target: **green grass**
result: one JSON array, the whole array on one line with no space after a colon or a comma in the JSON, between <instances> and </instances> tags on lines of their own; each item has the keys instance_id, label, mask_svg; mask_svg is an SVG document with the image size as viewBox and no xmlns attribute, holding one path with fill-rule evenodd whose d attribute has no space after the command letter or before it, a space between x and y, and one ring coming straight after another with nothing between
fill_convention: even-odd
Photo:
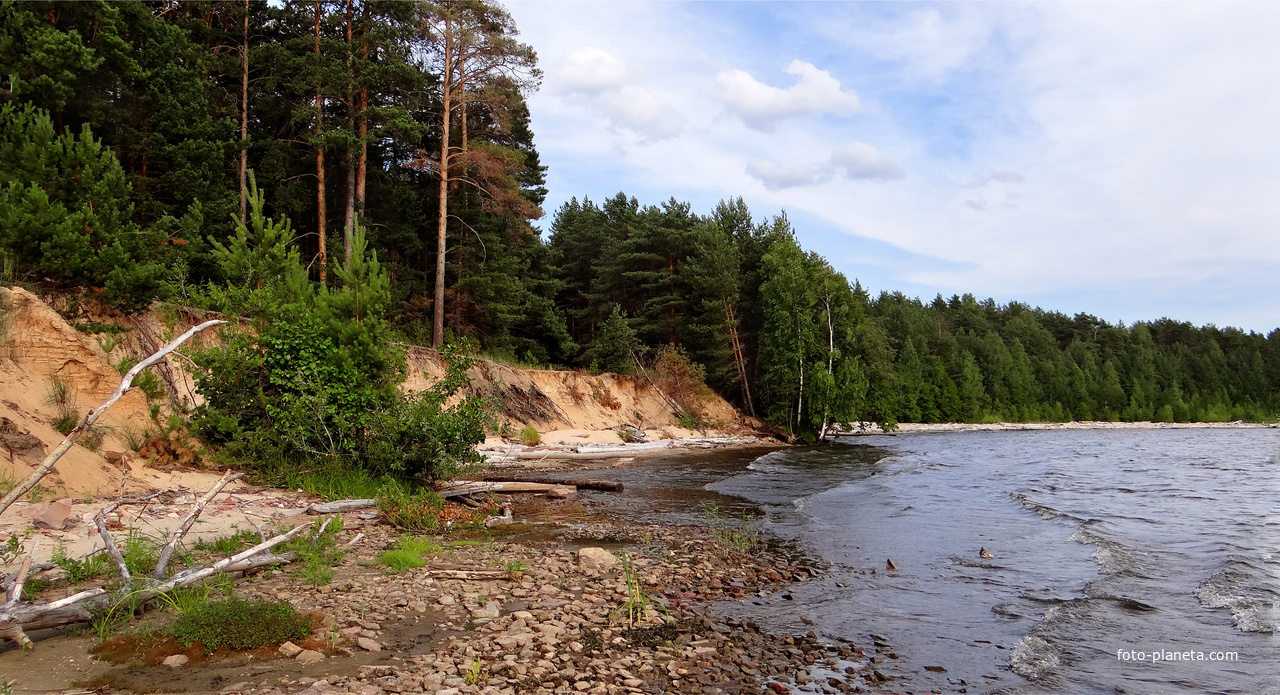
<instances>
[{"instance_id":1,"label":"green grass","mask_svg":"<svg viewBox=\"0 0 1280 695\"><path fill-rule=\"evenodd\" d=\"M758 520L744 513L736 520L726 515L713 504L706 504L704 508L704 515L719 548L727 554L751 555L757 551L761 544Z\"/></svg>"},{"instance_id":2,"label":"green grass","mask_svg":"<svg viewBox=\"0 0 1280 695\"><path fill-rule=\"evenodd\" d=\"M126 566L131 574L138 576L145 576L154 570L158 558L159 546L156 541L132 529L125 540L121 550Z\"/></svg>"},{"instance_id":3,"label":"green grass","mask_svg":"<svg viewBox=\"0 0 1280 695\"><path fill-rule=\"evenodd\" d=\"M224 647L239 650L248 650L267 645L302 639L311 632L310 619L297 613L289 603L229 598L208 603L182 614L173 625L174 634L185 647L199 642L208 653Z\"/></svg>"},{"instance_id":4,"label":"green grass","mask_svg":"<svg viewBox=\"0 0 1280 695\"><path fill-rule=\"evenodd\" d=\"M698 429L698 424L694 416L688 412L682 412L678 419L679 426L687 430L694 430Z\"/></svg>"},{"instance_id":5,"label":"green grass","mask_svg":"<svg viewBox=\"0 0 1280 695\"><path fill-rule=\"evenodd\" d=\"M519 434L520 441L527 446L535 446L541 443L540 434L534 425L529 424L522 429Z\"/></svg>"},{"instance_id":6,"label":"green grass","mask_svg":"<svg viewBox=\"0 0 1280 695\"><path fill-rule=\"evenodd\" d=\"M243 530L228 535L215 538L211 540L201 539L197 540L192 549L197 552L205 552L214 553L224 556L231 555L244 548L254 545L259 538L254 532Z\"/></svg>"},{"instance_id":7,"label":"green grass","mask_svg":"<svg viewBox=\"0 0 1280 695\"><path fill-rule=\"evenodd\" d=\"M300 489L309 494L316 495L327 501L346 499L365 499L378 497L380 489L386 484L386 479L354 466L324 465L319 464L299 469L295 468L274 474L266 473L267 481L278 486L296 490Z\"/></svg>"},{"instance_id":8,"label":"green grass","mask_svg":"<svg viewBox=\"0 0 1280 695\"><path fill-rule=\"evenodd\" d=\"M51 561L62 569L68 582L76 583L100 577L108 573L112 567L106 553L98 553L82 560L78 560L67 556L65 546L59 543L55 548L51 557Z\"/></svg>"},{"instance_id":9,"label":"green grass","mask_svg":"<svg viewBox=\"0 0 1280 695\"><path fill-rule=\"evenodd\" d=\"M399 539L396 548L381 553L377 558L378 562L388 567L387 573L400 573L412 568L420 567L426 565L428 561L425 556L439 552L443 549L436 543L430 539L419 537L406 536Z\"/></svg>"}]
</instances>

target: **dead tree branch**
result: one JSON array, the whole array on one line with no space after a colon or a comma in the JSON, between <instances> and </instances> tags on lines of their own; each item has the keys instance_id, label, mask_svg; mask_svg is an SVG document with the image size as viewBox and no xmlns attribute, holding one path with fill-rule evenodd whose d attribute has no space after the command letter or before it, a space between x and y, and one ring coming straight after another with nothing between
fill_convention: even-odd
<instances>
[{"instance_id":1,"label":"dead tree branch","mask_svg":"<svg viewBox=\"0 0 1280 695\"><path fill-rule=\"evenodd\" d=\"M56 463L99 418L101 414L117 402L130 387L134 378L143 370L155 364L197 333L215 325L226 323L222 320L210 320L192 328L150 356L133 366L124 376L120 384L110 396L98 406L89 410L65 438L42 462L35 470L0 500L0 515L4 512L12 503L26 494L44 477L50 473Z\"/></svg>"}]
</instances>

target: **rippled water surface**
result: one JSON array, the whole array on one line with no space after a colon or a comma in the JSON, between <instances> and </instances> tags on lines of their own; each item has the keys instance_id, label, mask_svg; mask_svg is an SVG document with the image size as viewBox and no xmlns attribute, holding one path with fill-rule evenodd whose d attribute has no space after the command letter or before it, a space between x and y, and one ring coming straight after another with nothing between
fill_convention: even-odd
<instances>
[{"instance_id":1,"label":"rippled water surface","mask_svg":"<svg viewBox=\"0 0 1280 695\"><path fill-rule=\"evenodd\" d=\"M772 531L798 540L835 566L828 576L793 587L789 601L776 594L722 610L752 617L778 630L809 631L870 646L872 633L885 638L899 656L886 669L908 677L900 688L916 692L1117 693L1280 693L1280 431L1246 430L1118 430L963 433L860 438L832 446L784 449L743 460L727 454L704 464L688 459L671 468L631 471L634 514L667 510L677 518L693 515L678 489L688 482L696 499L748 500L765 510ZM1152 663L1151 651L1204 654L1205 660ZM1217 653L1235 653L1235 661L1210 661ZM994 558L979 558L984 546Z\"/></svg>"},{"instance_id":2,"label":"rippled water surface","mask_svg":"<svg viewBox=\"0 0 1280 695\"><path fill-rule=\"evenodd\" d=\"M798 538L837 566L831 577L796 587L793 601L765 601L740 607L776 624L798 627L800 617L814 622L822 633L866 643L871 632L886 637L902 657L896 665L916 690L1096 693L1215 692L1280 693L1280 513L1280 434L1273 430L1094 430L907 435L849 440L843 447L777 450L754 461L747 471L712 484L711 490L764 503L775 530ZM1160 663L1116 656L1120 652L1202 652L1207 660ZM1217 652L1235 652L1238 661L1208 661ZM925 671L924 666L943 666L947 673ZM898 566L895 573L884 570L888 558ZM978 557L985 546L995 557Z\"/></svg>"}]
</instances>

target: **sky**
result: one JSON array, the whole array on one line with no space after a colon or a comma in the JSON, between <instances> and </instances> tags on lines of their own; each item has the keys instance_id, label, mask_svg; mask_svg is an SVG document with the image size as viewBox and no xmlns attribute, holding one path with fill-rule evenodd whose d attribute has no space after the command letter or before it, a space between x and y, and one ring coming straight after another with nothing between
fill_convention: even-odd
<instances>
[{"instance_id":1,"label":"sky","mask_svg":"<svg viewBox=\"0 0 1280 695\"><path fill-rule=\"evenodd\" d=\"M559 206L574 197L600 202L621 191L649 205L676 198L707 214L721 200L741 195L758 220L786 212L803 246L826 256L836 268L874 292L899 291L926 299L965 293L1130 323L1162 317L1267 332L1280 325L1280 39L1280 2L864 2L642 2L514 0L507 5L545 73L541 89L529 98L536 145L548 170L547 231Z\"/></svg>"}]
</instances>

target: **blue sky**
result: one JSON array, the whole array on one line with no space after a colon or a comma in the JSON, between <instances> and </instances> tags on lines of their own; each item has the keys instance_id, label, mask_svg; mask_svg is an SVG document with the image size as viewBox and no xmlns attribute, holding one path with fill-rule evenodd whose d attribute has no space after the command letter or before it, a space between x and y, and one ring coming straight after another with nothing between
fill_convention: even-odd
<instances>
[{"instance_id":1,"label":"blue sky","mask_svg":"<svg viewBox=\"0 0 1280 695\"><path fill-rule=\"evenodd\" d=\"M530 102L537 145L549 170L548 214L573 196L602 200L622 190L648 204L675 197L706 213L720 199L741 195L759 219L786 210L804 244L873 291L898 290L925 298L966 292L1128 322L1166 317L1264 331L1280 326L1280 37L1280 4L1233 2L1094 3L586 2L523 0L508 4L526 40L538 50L546 79Z\"/></svg>"}]
</instances>

